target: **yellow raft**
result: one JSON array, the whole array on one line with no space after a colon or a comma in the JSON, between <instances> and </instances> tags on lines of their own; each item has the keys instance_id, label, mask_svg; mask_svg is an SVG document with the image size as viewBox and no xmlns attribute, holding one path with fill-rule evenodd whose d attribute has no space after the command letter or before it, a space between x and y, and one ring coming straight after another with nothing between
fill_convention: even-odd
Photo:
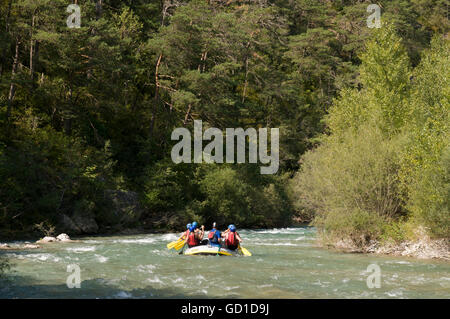
<instances>
[{"instance_id":1,"label":"yellow raft","mask_svg":"<svg viewBox=\"0 0 450 319\"><path fill-rule=\"evenodd\" d=\"M201 246L197 246L190 248L189 248L184 251L184 255L212 255L231 256L236 256L241 254L238 250L234 251L222 247L218 247L207 245L199 245Z\"/></svg>"}]
</instances>

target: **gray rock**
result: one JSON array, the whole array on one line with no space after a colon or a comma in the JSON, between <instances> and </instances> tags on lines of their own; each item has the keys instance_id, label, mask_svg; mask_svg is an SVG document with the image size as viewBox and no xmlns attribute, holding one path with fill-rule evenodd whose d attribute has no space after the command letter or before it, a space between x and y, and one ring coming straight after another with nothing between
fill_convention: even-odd
<instances>
[{"instance_id":1,"label":"gray rock","mask_svg":"<svg viewBox=\"0 0 450 319\"><path fill-rule=\"evenodd\" d=\"M58 241L62 241L63 242L67 241L71 241L70 237L67 234L63 233L61 234L56 237Z\"/></svg>"},{"instance_id":2,"label":"gray rock","mask_svg":"<svg viewBox=\"0 0 450 319\"><path fill-rule=\"evenodd\" d=\"M32 244L26 244L21 248L26 249L36 249L41 248L41 246Z\"/></svg>"},{"instance_id":3,"label":"gray rock","mask_svg":"<svg viewBox=\"0 0 450 319\"><path fill-rule=\"evenodd\" d=\"M45 237L35 242L38 244L47 243L55 242L58 240L54 237L46 236Z\"/></svg>"}]
</instances>

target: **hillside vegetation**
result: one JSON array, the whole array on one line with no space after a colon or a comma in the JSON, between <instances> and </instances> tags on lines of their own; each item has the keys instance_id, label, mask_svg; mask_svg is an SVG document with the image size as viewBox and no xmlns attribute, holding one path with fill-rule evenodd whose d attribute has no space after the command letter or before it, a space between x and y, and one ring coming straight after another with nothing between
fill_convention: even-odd
<instances>
[{"instance_id":1,"label":"hillside vegetation","mask_svg":"<svg viewBox=\"0 0 450 319\"><path fill-rule=\"evenodd\" d=\"M449 163L448 3L442 0L396 0L376 1L382 9L382 28L373 30L367 27L369 1L351 0L222 0L101 1L25 0L0 0L0 232L2 237L14 237L33 234L39 230L64 230L75 233L115 232L125 228L176 229L194 219L202 223L235 223L240 227L277 227L290 225L293 218L314 222L325 236L350 237L361 244L373 238L405 238L421 225L436 237L449 237ZM204 128L280 128L280 168L276 175L261 175L257 164L174 164L170 155L172 147L171 133L175 128L185 127L192 131L194 120L202 120ZM77 3L81 9L81 28L67 28L69 3Z\"/></svg>"}]
</instances>

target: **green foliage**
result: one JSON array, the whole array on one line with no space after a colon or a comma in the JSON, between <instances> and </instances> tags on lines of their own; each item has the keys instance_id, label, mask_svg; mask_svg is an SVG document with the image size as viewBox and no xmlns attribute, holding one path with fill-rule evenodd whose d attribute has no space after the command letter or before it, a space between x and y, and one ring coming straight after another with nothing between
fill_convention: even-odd
<instances>
[{"instance_id":1,"label":"green foliage","mask_svg":"<svg viewBox=\"0 0 450 319\"><path fill-rule=\"evenodd\" d=\"M414 224L413 220L408 220L406 216L397 220L390 221L390 222L385 224L382 230L382 234L380 237L383 242L388 243L399 243L406 240L412 240L417 239L417 230L420 224Z\"/></svg>"},{"instance_id":2,"label":"green foliage","mask_svg":"<svg viewBox=\"0 0 450 319\"><path fill-rule=\"evenodd\" d=\"M16 122L17 128L14 139L15 143L1 144L0 155L0 171L3 181L0 186L0 203L3 213L0 220L2 225L12 229L23 229L32 230L32 225L44 222L56 224L59 214L71 212L73 206L79 201L89 199L95 201L102 197L102 191L112 183L111 164L108 158L108 154L93 148L84 148L78 139L72 139L50 129L38 127L39 118L28 114Z\"/></svg>"},{"instance_id":3,"label":"green foliage","mask_svg":"<svg viewBox=\"0 0 450 319\"><path fill-rule=\"evenodd\" d=\"M55 226L54 226L47 222L42 222L34 225L34 228L41 232L44 236L54 236L55 234Z\"/></svg>"},{"instance_id":4,"label":"green foliage","mask_svg":"<svg viewBox=\"0 0 450 319\"><path fill-rule=\"evenodd\" d=\"M422 63L411 74L408 56L392 25L387 25L373 33L373 39L367 43L366 50L361 56L360 76L362 89L344 89L331 108L326 120L331 135L321 137L321 145L302 156L302 169L292 182L293 191L297 196L296 207L316 212L315 222L325 237L350 239L357 245L367 244L370 239L378 239L399 241L413 236L412 227L426 226L429 234L438 237L449 237L449 159L449 124L448 41L438 35L433 41L431 50L425 52Z\"/></svg>"},{"instance_id":5,"label":"green foliage","mask_svg":"<svg viewBox=\"0 0 450 319\"><path fill-rule=\"evenodd\" d=\"M358 247L363 247L371 242L371 240L378 239L383 231L383 227L387 226L387 221L382 216L358 209L354 210L349 210L344 214L334 213L334 212L324 215L319 216L313 220L313 225L319 228L320 235L325 241L334 242L339 239L351 240L354 245Z\"/></svg>"},{"instance_id":6,"label":"green foliage","mask_svg":"<svg viewBox=\"0 0 450 319\"><path fill-rule=\"evenodd\" d=\"M229 165L216 165L210 164L194 165L182 164L176 165L168 161L166 164L160 163L148 170L150 174L145 177L146 181L145 203L152 212L168 212L173 211L177 212L180 218L179 224L181 225L187 221L196 220L208 225L216 222L222 225L233 222L241 227L265 227L288 224L292 210L288 199L283 187L284 177L261 177L257 169L245 166L237 168Z\"/></svg>"},{"instance_id":7,"label":"green foliage","mask_svg":"<svg viewBox=\"0 0 450 319\"><path fill-rule=\"evenodd\" d=\"M363 221L372 222L378 221L383 222L401 214L397 174L399 167L398 153L402 144L400 140L386 140L380 130L372 127L368 128L360 128L356 133L348 132L337 140L334 136L325 140L318 148L305 154L302 159L302 167L300 172L292 181L294 191L297 195L297 206L316 212L319 220L318 227L323 225L333 234L337 233L339 225L339 216L348 222L352 218L358 218L358 214L364 215L361 220L355 220L355 224L349 223L346 227L345 234L350 234L352 225L356 227L355 231L359 238L363 231ZM380 232L367 229L371 238ZM332 225L327 226L328 220Z\"/></svg>"},{"instance_id":8,"label":"green foliage","mask_svg":"<svg viewBox=\"0 0 450 319\"><path fill-rule=\"evenodd\" d=\"M145 185L144 190L145 198L144 202L149 209L153 212L163 211L178 210L182 208L193 199L196 190L194 186L195 182L193 168L190 164L174 164L172 161L168 160L159 162L154 166L148 168L144 180Z\"/></svg>"},{"instance_id":9,"label":"green foliage","mask_svg":"<svg viewBox=\"0 0 450 319\"><path fill-rule=\"evenodd\" d=\"M344 191L364 194L376 177L359 183L353 170L362 174L363 157L351 158L344 149L370 153L377 142L389 149L369 159L375 166L369 173L390 177L380 187L397 184L392 172L401 166L402 199L416 216L426 216L424 206L435 207L429 202L444 195L445 181L433 192L439 172L433 168L442 161L447 139L448 107L448 64L445 46L434 39L432 53L425 55L421 66L411 73L411 66L419 63L421 51L428 45L433 33L448 34L448 25L446 1L422 0L383 0L378 2L382 8L383 29L372 31L366 26L368 1L342 0L205 1L201 0L151 1L79 1L82 12L81 29L70 29L65 26L67 0L0 0L0 212L2 234L18 231L31 231L32 225L44 222L56 223L61 214L84 213L109 226L114 223L104 200L106 191L122 189L138 192L147 211L141 220L171 213L180 223L195 218L203 221L234 219L243 225L256 226L285 225L292 215L292 207L286 190L287 178L299 168L298 158L315 144L317 136L327 131L332 135L316 153L324 155L323 165L346 169L342 174L355 184ZM262 178L254 165L231 166L175 165L170 160L170 135L174 128L182 126L190 128L196 119L202 119L205 127L280 127L280 175ZM374 209L378 202L372 196L364 197L364 211L391 215L398 201L390 202L386 209ZM317 204L298 202L294 205L310 214ZM332 195L331 202L352 202L352 196ZM432 216L442 216L444 202L433 209ZM333 152L346 159L349 164L329 159ZM409 145L399 151L398 146L404 138ZM408 202L417 192L429 199L414 196L418 202ZM358 134L368 137L368 142L357 138ZM397 150L403 159L397 163Z\"/></svg>"},{"instance_id":10,"label":"green foliage","mask_svg":"<svg viewBox=\"0 0 450 319\"><path fill-rule=\"evenodd\" d=\"M410 192L409 195L408 207L411 211L414 217L428 228L430 234L436 237L450 237L450 147L447 147L442 156L441 160L431 167L422 169L420 173L420 179L415 180L409 187Z\"/></svg>"},{"instance_id":11,"label":"green foliage","mask_svg":"<svg viewBox=\"0 0 450 319\"><path fill-rule=\"evenodd\" d=\"M425 52L421 63L415 73L415 84L410 102L411 116L405 129L409 134L409 142L402 155L402 170L400 175L408 198L407 205L413 217L426 226L431 235L439 237L450 237L449 193L450 139L450 85L449 80L450 72L448 66L450 62L450 42L440 37L435 37L432 42L431 48Z\"/></svg>"},{"instance_id":12,"label":"green foliage","mask_svg":"<svg viewBox=\"0 0 450 319\"><path fill-rule=\"evenodd\" d=\"M214 166L206 168L206 172L202 172L203 177L199 183L204 199L200 204L203 209L200 212L204 220L210 223L216 221L220 224L232 222L236 224L240 227L244 226L253 228L262 227L272 227L278 225L284 225L288 224L291 210L289 203L282 187L282 180L278 177L274 177L262 178L256 170L247 170L243 167L239 168Z\"/></svg>"}]
</instances>

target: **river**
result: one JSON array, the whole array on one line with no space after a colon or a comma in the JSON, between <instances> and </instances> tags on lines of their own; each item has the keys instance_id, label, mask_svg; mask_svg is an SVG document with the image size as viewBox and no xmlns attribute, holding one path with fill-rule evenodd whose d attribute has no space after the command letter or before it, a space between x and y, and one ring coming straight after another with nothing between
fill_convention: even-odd
<instances>
[{"instance_id":1,"label":"river","mask_svg":"<svg viewBox=\"0 0 450 319\"><path fill-rule=\"evenodd\" d=\"M436 260L418 260L414 258L342 253L317 247L315 243L316 231L310 227L263 230L242 230L243 246L253 253L253 257L197 256L184 256L166 248L167 243L176 239L178 234L148 234L142 235L81 238L82 242L48 244L41 249L21 251L2 251L14 264L13 271L0 281L0 298L446 298L450 298L450 263ZM73 264L80 265L81 288L68 289L66 282L68 275L67 266ZM368 289L367 278L373 273L366 270L371 263L378 265L381 272L380 288Z\"/></svg>"}]
</instances>

